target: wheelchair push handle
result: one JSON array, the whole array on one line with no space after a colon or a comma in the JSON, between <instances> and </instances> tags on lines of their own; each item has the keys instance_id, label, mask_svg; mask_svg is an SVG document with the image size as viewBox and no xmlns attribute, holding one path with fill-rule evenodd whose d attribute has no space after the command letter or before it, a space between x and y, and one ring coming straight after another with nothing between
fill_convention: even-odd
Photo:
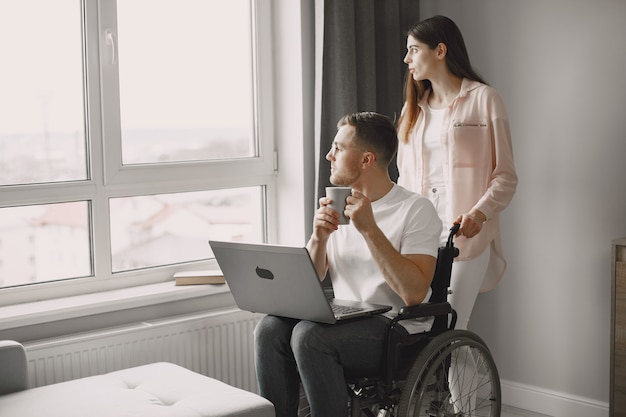
<instances>
[{"instance_id":1,"label":"wheelchair push handle","mask_svg":"<svg viewBox=\"0 0 626 417\"><path fill-rule=\"evenodd\" d=\"M456 234L460 228L460 223L456 224L454 224L449 230L450 232L447 240L446 247L450 247L453 246L453 239Z\"/></svg>"}]
</instances>

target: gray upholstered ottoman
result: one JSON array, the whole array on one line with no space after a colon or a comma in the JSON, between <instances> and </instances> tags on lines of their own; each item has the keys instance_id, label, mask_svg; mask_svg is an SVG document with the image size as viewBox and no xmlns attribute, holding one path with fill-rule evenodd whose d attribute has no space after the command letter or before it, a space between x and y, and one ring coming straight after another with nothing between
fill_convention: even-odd
<instances>
[{"instance_id":1,"label":"gray upholstered ottoman","mask_svg":"<svg viewBox=\"0 0 626 417\"><path fill-rule=\"evenodd\" d=\"M0 395L0 416L5 417L225 417L229 416L248 417L275 417L272 403L257 395L234 387L170 363L161 362L122 370L100 375Z\"/></svg>"}]
</instances>

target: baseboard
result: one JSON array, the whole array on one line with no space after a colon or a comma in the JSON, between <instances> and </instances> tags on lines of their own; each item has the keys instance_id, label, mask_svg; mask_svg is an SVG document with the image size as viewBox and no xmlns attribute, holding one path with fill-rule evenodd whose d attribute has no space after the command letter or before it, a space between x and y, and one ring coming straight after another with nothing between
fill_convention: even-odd
<instances>
[{"instance_id":1,"label":"baseboard","mask_svg":"<svg viewBox=\"0 0 626 417\"><path fill-rule=\"evenodd\" d=\"M580 397L565 393L548 390L539 387L522 384L505 380L501 380L501 384L503 404L531 411L553 417L609 417L609 404L588 398Z\"/></svg>"}]
</instances>

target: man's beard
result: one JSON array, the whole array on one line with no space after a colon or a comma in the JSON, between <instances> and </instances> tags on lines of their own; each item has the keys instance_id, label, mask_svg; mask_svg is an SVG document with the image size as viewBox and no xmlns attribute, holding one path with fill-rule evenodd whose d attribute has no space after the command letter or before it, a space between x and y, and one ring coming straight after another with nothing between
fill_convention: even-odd
<instances>
[{"instance_id":1,"label":"man's beard","mask_svg":"<svg viewBox=\"0 0 626 417\"><path fill-rule=\"evenodd\" d=\"M350 186L359 178L359 174L357 170L352 171L339 173L336 171L331 174L329 179L331 183L336 186Z\"/></svg>"}]
</instances>

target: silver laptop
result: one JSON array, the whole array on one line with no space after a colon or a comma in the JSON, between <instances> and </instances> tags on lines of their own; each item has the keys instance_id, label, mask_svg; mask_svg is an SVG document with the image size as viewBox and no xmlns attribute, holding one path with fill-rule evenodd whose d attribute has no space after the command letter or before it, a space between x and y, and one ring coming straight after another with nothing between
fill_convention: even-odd
<instances>
[{"instance_id":1,"label":"silver laptop","mask_svg":"<svg viewBox=\"0 0 626 417\"><path fill-rule=\"evenodd\" d=\"M390 306L334 299L329 300L324 291L308 252L306 248L271 245L215 241L211 240L209 243L238 307L243 310L260 313L332 324L338 321L375 314L383 313L390 310Z\"/></svg>"}]
</instances>

